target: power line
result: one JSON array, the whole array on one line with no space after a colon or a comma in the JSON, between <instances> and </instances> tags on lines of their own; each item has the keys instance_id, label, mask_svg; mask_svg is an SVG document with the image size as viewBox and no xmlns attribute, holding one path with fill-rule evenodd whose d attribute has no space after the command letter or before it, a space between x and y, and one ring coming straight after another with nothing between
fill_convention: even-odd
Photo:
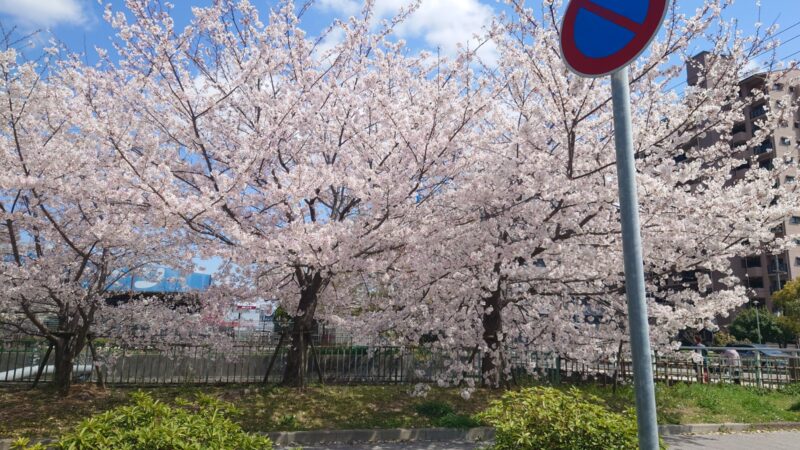
<instances>
[{"instance_id":1,"label":"power line","mask_svg":"<svg viewBox=\"0 0 800 450\"><path fill-rule=\"evenodd\" d=\"M800 54L800 50L799 50L795 52L782 58L781 59L785 60L790 58L796 55Z\"/></svg>"},{"instance_id":2,"label":"power line","mask_svg":"<svg viewBox=\"0 0 800 450\"><path fill-rule=\"evenodd\" d=\"M774 38L797 26L800 25L800 21L799 21L784 29L780 31L773 35L773 39Z\"/></svg>"},{"instance_id":3,"label":"power line","mask_svg":"<svg viewBox=\"0 0 800 450\"><path fill-rule=\"evenodd\" d=\"M763 51L751 57L750 62L761 56L765 54L776 50L789 43L790 42L800 38L800 34L799 34L779 43L774 47ZM800 20L792 25L781 31L773 36L771 40L774 41L777 36L799 25L800 25ZM688 80L683 80L666 89L665 91L668 92L673 90L688 82ZM800 53L799 51L780 59L786 59Z\"/></svg>"},{"instance_id":4,"label":"power line","mask_svg":"<svg viewBox=\"0 0 800 450\"><path fill-rule=\"evenodd\" d=\"M781 42L776 46L772 48L765 50L760 53L756 54L753 58L757 58L760 56L773 51L794 40L800 38L800 34L798 34L787 40Z\"/></svg>"}]
</instances>

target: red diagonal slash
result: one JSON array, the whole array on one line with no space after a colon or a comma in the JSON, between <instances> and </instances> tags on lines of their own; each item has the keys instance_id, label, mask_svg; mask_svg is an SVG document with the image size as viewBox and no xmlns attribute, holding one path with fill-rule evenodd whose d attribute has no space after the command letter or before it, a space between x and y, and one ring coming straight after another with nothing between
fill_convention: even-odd
<instances>
[{"instance_id":1,"label":"red diagonal slash","mask_svg":"<svg viewBox=\"0 0 800 450\"><path fill-rule=\"evenodd\" d=\"M642 25L622 15L594 3L589 0L573 0L577 7L584 9L613 23L629 30L636 34L640 33L642 30Z\"/></svg>"}]
</instances>

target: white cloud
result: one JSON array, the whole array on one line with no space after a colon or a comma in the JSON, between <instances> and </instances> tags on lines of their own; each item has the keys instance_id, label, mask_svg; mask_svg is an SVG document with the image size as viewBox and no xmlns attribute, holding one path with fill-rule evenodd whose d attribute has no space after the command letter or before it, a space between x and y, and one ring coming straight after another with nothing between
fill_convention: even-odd
<instances>
[{"instance_id":1,"label":"white cloud","mask_svg":"<svg viewBox=\"0 0 800 450\"><path fill-rule=\"evenodd\" d=\"M742 77L748 76L758 72L765 71L762 63L753 59L754 60L749 60L747 64L742 68L740 75Z\"/></svg>"},{"instance_id":2,"label":"white cloud","mask_svg":"<svg viewBox=\"0 0 800 450\"><path fill-rule=\"evenodd\" d=\"M361 7L360 2L353 0L319 0L318 4L324 9L331 10L347 16L355 16L359 12Z\"/></svg>"},{"instance_id":3,"label":"white cloud","mask_svg":"<svg viewBox=\"0 0 800 450\"><path fill-rule=\"evenodd\" d=\"M327 34L317 46L314 52L314 58L319 59L327 52L331 50L344 41L345 37L345 31L341 28L335 28Z\"/></svg>"},{"instance_id":4,"label":"white cloud","mask_svg":"<svg viewBox=\"0 0 800 450\"><path fill-rule=\"evenodd\" d=\"M494 14L492 7L477 0L422 0L420 8L396 28L397 35L405 39L422 39L429 50L435 53L439 48L443 55L455 55L459 44L466 48L475 48L479 42L472 38L474 34L480 34L483 27L489 24ZM362 3L354 0L322 0L321 5L342 15L357 15ZM389 18L398 12L400 8L409 4L410 0L377 0L375 6L375 18ZM491 64L497 59L495 46L488 43L479 50L479 56Z\"/></svg>"},{"instance_id":5,"label":"white cloud","mask_svg":"<svg viewBox=\"0 0 800 450\"><path fill-rule=\"evenodd\" d=\"M86 20L86 11L83 6L81 0L0 0L0 13L8 14L18 21L27 26L37 26L50 27L61 23L78 24L83 24Z\"/></svg>"},{"instance_id":6,"label":"white cloud","mask_svg":"<svg viewBox=\"0 0 800 450\"><path fill-rule=\"evenodd\" d=\"M398 34L403 37L420 37L433 49L440 48L443 54L452 55L456 53L459 44L466 48L473 48L477 46L477 41L473 39L473 34L480 34L484 26L488 25L494 13L491 7L476 0L423 0L420 8L416 11L405 21L398 26Z\"/></svg>"}]
</instances>

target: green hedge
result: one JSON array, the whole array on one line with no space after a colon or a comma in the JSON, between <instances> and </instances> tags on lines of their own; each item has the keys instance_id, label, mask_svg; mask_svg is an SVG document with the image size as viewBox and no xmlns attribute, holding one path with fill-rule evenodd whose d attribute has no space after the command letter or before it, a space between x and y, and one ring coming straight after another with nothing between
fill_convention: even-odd
<instances>
[{"instance_id":1,"label":"green hedge","mask_svg":"<svg viewBox=\"0 0 800 450\"><path fill-rule=\"evenodd\" d=\"M236 412L231 405L208 396L198 396L197 402L179 401L179 407L172 407L156 400L147 394L141 392L133 394L134 404L113 409L85 420L76 426L75 430L62 437L54 447L69 450L201 450L205 449L228 450L272 450L272 443L268 438L244 432L241 427L229 418ZM22 450L44 450L48 448L40 444L29 446L28 439L19 439L11 448Z\"/></svg>"},{"instance_id":2,"label":"green hedge","mask_svg":"<svg viewBox=\"0 0 800 450\"><path fill-rule=\"evenodd\" d=\"M479 419L495 427L496 431L496 444L490 448L497 450L537 450L541 449L560 450L633 450L638 449L637 428L636 418L632 410L622 414L613 412L602 405L602 400L574 389L565 392L552 388L536 387L505 393L501 399L494 401L488 409L478 415Z\"/></svg>"}]
</instances>

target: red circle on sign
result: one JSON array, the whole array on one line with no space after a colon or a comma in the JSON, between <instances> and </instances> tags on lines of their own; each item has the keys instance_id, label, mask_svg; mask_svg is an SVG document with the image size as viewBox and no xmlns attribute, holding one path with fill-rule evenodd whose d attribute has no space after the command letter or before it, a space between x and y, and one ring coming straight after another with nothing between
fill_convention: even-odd
<instances>
[{"instance_id":1,"label":"red circle on sign","mask_svg":"<svg viewBox=\"0 0 800 450\"><path fill-rule=\"evenodd\" d=\"M573 0L569 5L564 17L561 32L561 47L563 58L570 69L577 74L588 77L600 77L613 72L627 65L639 56L649 44L656 34L666 14L669 0L650 0L646 17L643 23L639 24L624 16L602 7L588 0ZM576 41L576 20L579 12L584 9L599 16L634 33L634 38L619 51L607 57L597 58L587 56L578 49Z\"/></svg>"}]
</instances>

